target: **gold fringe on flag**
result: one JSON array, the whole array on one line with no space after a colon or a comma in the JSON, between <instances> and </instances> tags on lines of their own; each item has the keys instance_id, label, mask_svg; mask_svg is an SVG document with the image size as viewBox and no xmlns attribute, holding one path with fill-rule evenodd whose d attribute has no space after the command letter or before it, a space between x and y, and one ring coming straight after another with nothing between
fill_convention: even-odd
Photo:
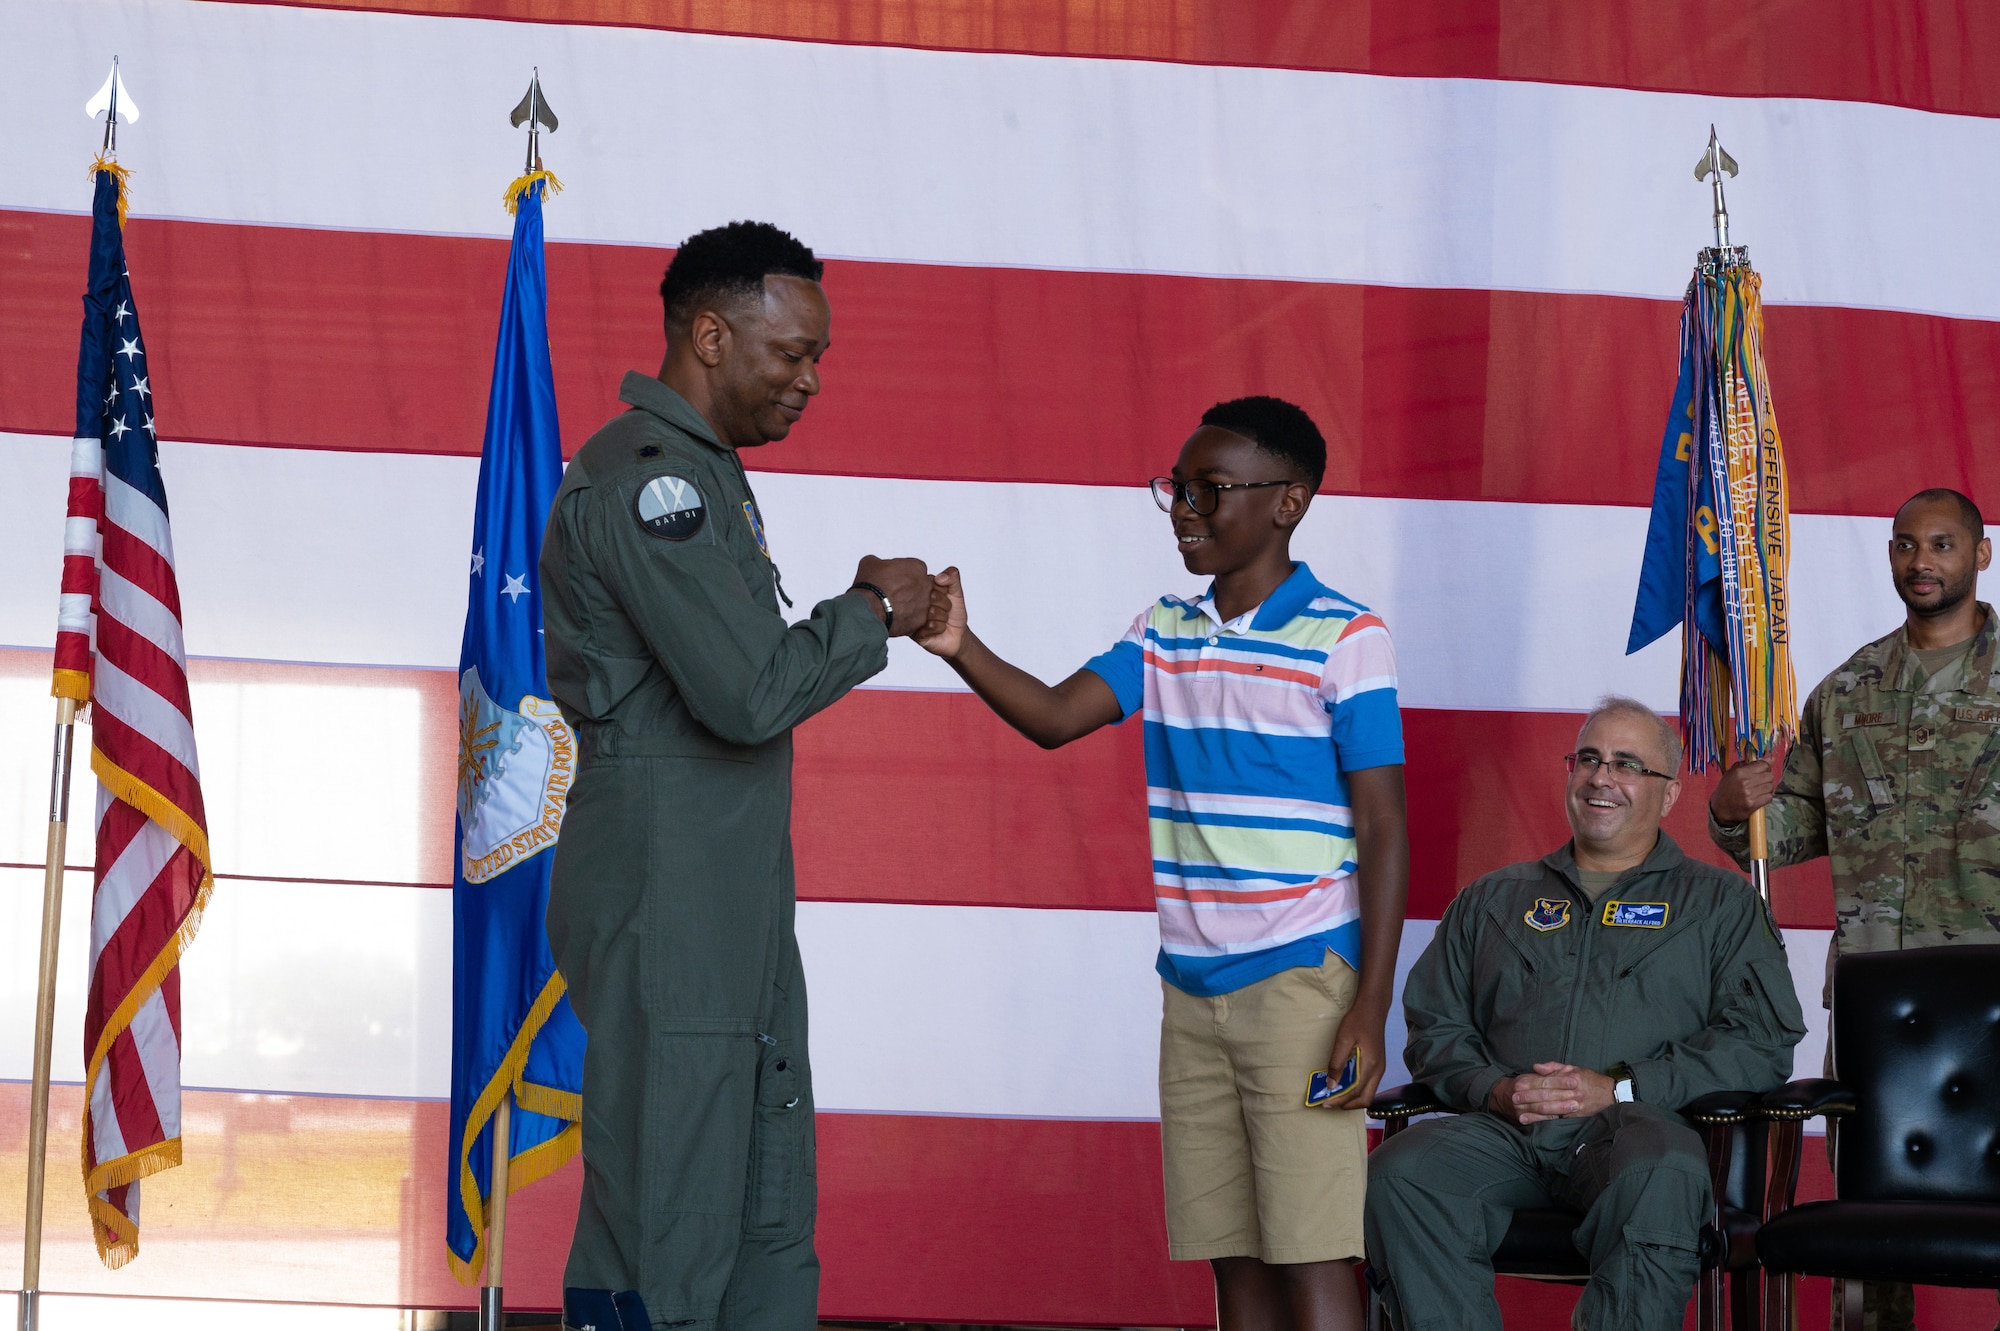
<instances>
[{"instance_id":1,"label":"gold fringe on flag","mask_svg":"<svg viewBox=\"0 0 2000 1331\"><path fill-rule=\"evenodd\" d=\"M100 153L94 160L88 172L94 181L97 172L109 172L114 176L117 188L117 210L121 229L127 218L129 179L131 171L113 159Z\"/></svg>"},{"instance_id":2,"label":"gold fringe on flag","mask_svg":"<svg viewBox=\"0 0 2000 1331\"><path fill-rule=\"evenodd\" d=\"M510 215L518 213L519 202L536 182L545 182L544 199L561 192L564 187L552 171L538 168L521 176L511 183L502 198L507 211Z\"/></svg>"}]
</instances>

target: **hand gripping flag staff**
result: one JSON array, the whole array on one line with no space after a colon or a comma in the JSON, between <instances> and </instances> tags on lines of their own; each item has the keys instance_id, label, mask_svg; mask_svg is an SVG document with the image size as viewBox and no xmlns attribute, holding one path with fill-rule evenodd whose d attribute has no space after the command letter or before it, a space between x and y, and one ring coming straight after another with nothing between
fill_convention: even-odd
<instances>
[{"instance_id":1,"label":"hand gripping flag staff","mask_svg":"<svg viewBox=\"0 0 2000 1331\"><path fill-rule=\"evenodd\" d=\"M544 526L563 471L547 329L542 206L560 184L539 162L538 133L556 127L536 79L512 120L530 128L527 169L504 196L515 218L480 465L470 561L468 609L461 652L454 910L453 1059L447 1198L447 1254L454 1277L470 1285L485 1265L480 1326L500 1327L506 1194L548 1175L572 1155L579 1144L584 1032L569 1006L544 928L551 864L576 760L575 739L547 692L537 573Z\"/></svg>"},{"instance_id":2,"label":"hand gripping flag staff","mask_svg":"<svg viewBox=\"0 0 2000 1331\"><path fill-rule=\"evenodd\" d=\"M1692 771L1766 755L1796 732L1796 692L1789 649L1787 579L1789 510L1783 452L1764 360L1760 277L1751 267L1747 247L1730 245L1722 176L1738 169L1712 130L1708 148L1696 166L1695 177L1711 184L1716 244L1701 251L1682 306L1679 377L1662 442L1628 655L1683 624L1680 722ZM1749 826L1753 882L1766 902L1770 899L1764 811L1753 814Z\"/></svg>"},{"instance_id":3,"label":"hand gripping flag staff","mask_svg":"<svg viewBox=\"0 0 2000 1331\"><path fill-rule=\"evenodd\" d=\"M112 72L85 112L107 120L95 163L92 233L82 327L53 679L58 715L51 787L30 1120L25 1247L19 1316L24 1331L37 1325L53 1007L74 721L86 705L94 721L90 763L98 783L93 901L83 1051L86 1060L81 1169L98 1255L114 1269L138 1255L141 1179L181 1163L179 961L197 929L213 880L194 737L167 499L158 464L152 379L122 244L128 171L116 162L116 127L140 118L114 60Z\"/></svg>"}]
</instances>

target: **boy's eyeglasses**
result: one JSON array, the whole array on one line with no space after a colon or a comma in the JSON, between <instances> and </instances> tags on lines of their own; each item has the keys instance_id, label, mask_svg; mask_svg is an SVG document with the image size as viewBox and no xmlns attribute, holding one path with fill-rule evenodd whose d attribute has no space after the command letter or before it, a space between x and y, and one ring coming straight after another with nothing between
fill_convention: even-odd
<instances>
[{"instance_id":1,"label":"boy's eyeglasses","mask_svg":"<svg viewBox=\"0 0 2000 1331\"><path fill-rule=\"evenodd\" d=\"M1161 511L1171 513L1176 499L1184 500L1197 516L1208 516L1215 512L1221 491L1289 485L1296 483L1288 480L1273 480L1261 482L1220 484L1200 479L1179 482L1170 477L1161 476L1151 479L1150 491Z\"/></svg>"},{"instance_id":2,"label":"boy's eyeglasses","mask_svg":"<svg viewBox=\"0 0 2000 1331\"><path fill-rule=\"evenodd\" d=\"M1600 767L1608 765L1615 777L1635 778L1640 777L1654 777L1670 781L1677 779L1669 774L1649 769L1635 759L1625 758L1607 759L1592 751L1585 751L1563 755L1568 771L1575 774L1581 767L1587 776L1595 773Z\"/></svg>"}]
</instances>

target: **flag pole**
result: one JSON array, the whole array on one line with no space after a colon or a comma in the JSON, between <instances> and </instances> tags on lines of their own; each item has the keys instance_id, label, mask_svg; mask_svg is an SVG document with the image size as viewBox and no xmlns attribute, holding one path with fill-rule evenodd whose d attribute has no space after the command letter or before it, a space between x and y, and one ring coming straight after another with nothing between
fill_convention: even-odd
<instances>
[{"instance_id":1,"label":"flag pole","mask_svg":"<svg viewBox=\"0 0 2000 1331\"><path fill-rule=\"evenodd\" d=\"M489 1175L489 1208L487 1281L480 1291L479 1331L504 1331L503 1292L503 1259L511 1132L511 1093L510 1089L504 1092L492 1121L493 1139L491 1168Z\"/></svg>"},{"instance_id":2,"label":"flag pole","mask_svg":"<svg viewBox=\"0 0 2000 1331\"><path fill-rule=\"evenodd\" d=\"M60 697L55 731L42 915L29 1133L23 1268L18 1311L18 1331L37 1331L48 1113L60 923L63 894L71 762L77 702L71 697Z\"/></svg>"}]
</instances>

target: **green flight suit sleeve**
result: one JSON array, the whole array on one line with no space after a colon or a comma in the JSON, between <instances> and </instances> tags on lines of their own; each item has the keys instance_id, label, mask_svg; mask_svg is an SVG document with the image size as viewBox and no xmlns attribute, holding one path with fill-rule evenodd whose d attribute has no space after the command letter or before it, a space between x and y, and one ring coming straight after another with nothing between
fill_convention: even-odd
<instances>
[{"instance_id":1,"label":"green flight suit sleeve","mask_svg":"<svg viewBox=\"0 0 2000 1331\"><path fill-rule=\"evenodd\" d=\"M715 529L719 514L709 512L705 529L679 542L650 534L634 514L635 495L646 482L670 469L644 469L594 491L588 518L600 576L654 657L670 675L692 715L720 740L752 747L778 737L886 667L887 631L864 596L845 595L820 602L807 620L788 626L781 614L758 603Z\"/></svg>"},{"instance_id":2,"label":"green flight suit sleeve","mask_svg":"<svg viewBox=\"0 0 2000 1331\"><path fill-rule=\"evenodd\" d=\"M1828 854L1822 760L1822 705L1817 689L1803 710L1798 737L1790 746L1776 794L1766 809L1766 834L1771 866L1782 867L1802 863ZM1721 825L1710 811L1707 822L1712 841L1747 871L1750 861L1748 824Z\"/></svg>"},{"instance_id":3,"label":"green flight suit sleeve","mask_svg":"<svg viewBox=\"0 0 2000 1331\"><path fill-rule=\"evenodd\" d=\"M1429 1087L1443 1102L1465 1111L1483 1107L1494 1085L1512 1072L1495 1063L1474 1020L1475 1000L1473 989L1476 911L1466 905L1474 893L1468 889L1449 905L1430 943L1414 964L1406 982L1404 1004L1407 1033L1404 1058L1413 1080Z\"/></svg>"},{"instance_id":4,"label":"green flight suit sleeve","mask_svg":"<svg viewBox=\"0 0 2000 1331\"><path fill-rule=\"evenodd\" d=\"M1675 1111L1707 1093L1725 1090L1765 1091L1781 1085L1792 1075L1792 1050L1806 1030L1786 956L1761 902L1746 885L1725 895L1725 906L1703 925L1712 962L1706 974L1690 971L1685 982L1709 987L1710 1007L1707 1025L1690 1038L1668 1042L1649 1058L1630 1062L1635 1100ZM1641 1014L1624 1014L1622 1020L1644 1020Z\"/></svg>"}]
</instances>

